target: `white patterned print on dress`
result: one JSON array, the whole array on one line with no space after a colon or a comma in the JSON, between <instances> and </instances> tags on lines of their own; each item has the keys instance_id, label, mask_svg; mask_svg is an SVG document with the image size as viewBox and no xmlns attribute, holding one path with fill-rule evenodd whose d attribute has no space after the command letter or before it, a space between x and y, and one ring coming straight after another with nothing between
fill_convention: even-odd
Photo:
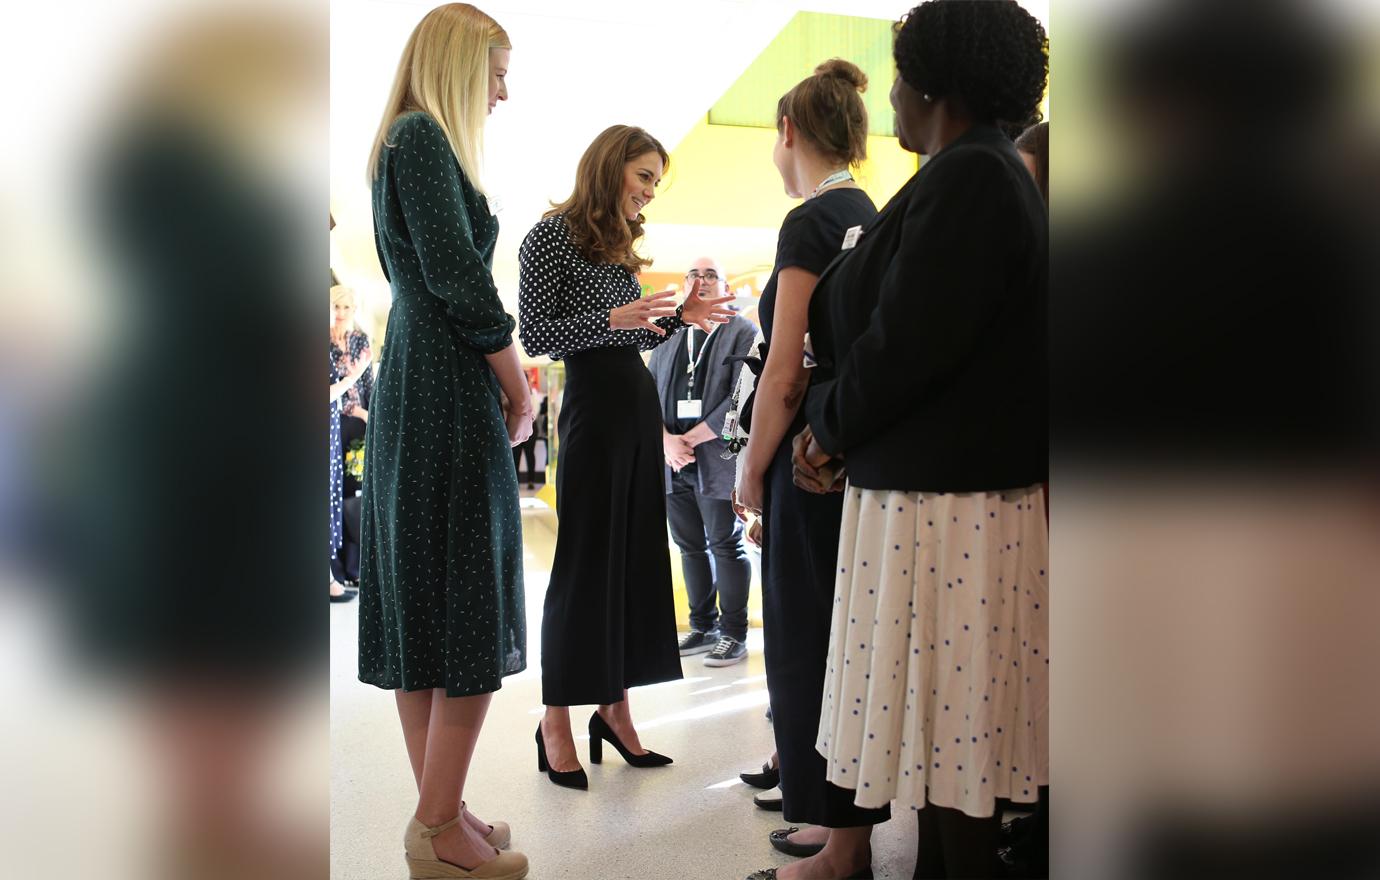
<instances>
[{"instance_id":1,"label":"white patterned print on dress","mask_svg":"<svg viewBox=\"0 0 1380 880\"><path fill-rule=\"evenodd\" d=\"M448 697L468 696L498 690L502 678L525 669L526 638L518 490L495 377L484 356L511 346L514 323L504 310L490 271L499 225L462 171L440 126L425 113L409 113L393 123L372 190L376 243L393 296L366 428L367 457L362 487L359 658L359 680L388 690L444 688Z\"/></svg>"},{"instance_id":2,"label":"white patterned print on dress","mask_svg":"<svg viewBox=\"0 0 1380 880\"><path fill-rule=\"evenodd\" d=\"M828 665L817 747L826 760L829 781L855 791L858 806L878 807L893 801L916 810L930 803L977 817L993 816L997 797L1032 803L1048 778L1048 539L1041 487L998 493L912 493L856 489L846 488Z\"/></svg>"}]
</instances>

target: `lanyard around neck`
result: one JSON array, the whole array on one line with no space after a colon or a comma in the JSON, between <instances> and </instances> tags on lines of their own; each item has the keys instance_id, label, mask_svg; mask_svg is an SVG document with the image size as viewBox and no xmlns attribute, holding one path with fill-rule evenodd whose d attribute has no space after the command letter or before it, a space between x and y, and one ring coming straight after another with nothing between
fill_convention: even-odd
<instances>
[{"instance_id":1,"label":"lanyard around neck","mask_svg":"<svg viewBox=\"0 0 1380 880\"><path fill-rule=\"evenodd\" d=\"M819 194L820 191L837 183L854 179L849 169L844 169L830 175L820 182L811 194L811 198Z\"/></svg>"},{"instance_id":2,"label":"lanyard around neck","mask_svg":"<svg viewBox=\"0 0 1380 880\"><path fill-rule=\"evenodd\" d=\"M704 342L698 354L694 354L694 327L686 327L687 358L688 362L687 371L688 380L686 394L686 399L693 399L694 389L694 375L708 348L708 337Z\"/></svg>"}]
</instances>

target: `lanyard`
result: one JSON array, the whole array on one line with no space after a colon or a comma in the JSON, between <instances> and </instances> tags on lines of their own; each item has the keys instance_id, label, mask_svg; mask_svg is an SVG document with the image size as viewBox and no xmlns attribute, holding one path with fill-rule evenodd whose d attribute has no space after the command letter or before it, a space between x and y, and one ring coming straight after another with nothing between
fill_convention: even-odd
<instances>
[{"instance_id":1,"label":"lanyard","mask_svg":"<svg viewBox=\"0 0 1380 880\"><path fill-rule=\"evenodd\" d=\"M686 400L694 399L694 375L708 348L708 337L698 355L694 355L694 326L686 328L688 366L687 371L688 378L686 394Z\"/></svg>"},{"instance_id":2,"label":"lanyard","mask_svg":"<svg viewBox=\"0 0 1380 880\"><path fill-rule=\"evenodd\" d=\"M811 195L812 198L828 186L841 182L854 179L852 173L847 169L843 169L828 176L815 188Z\"/></svg>"}]
</instances>

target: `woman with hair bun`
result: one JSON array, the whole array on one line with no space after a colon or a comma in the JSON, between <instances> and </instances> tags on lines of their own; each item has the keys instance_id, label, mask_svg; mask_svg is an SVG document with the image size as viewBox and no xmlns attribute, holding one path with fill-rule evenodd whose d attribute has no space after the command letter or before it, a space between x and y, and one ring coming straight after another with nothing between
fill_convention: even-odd
<instances>
[{"instance_id":1,"label":"woman with hair bun","mask_svg":"<svg viewBox=\"0 0 1380 880\"><path fill-rule=\"evenodd\" d=\"M753 396L751 424L737 494L739 508L762 514L764 654L778 756L783 813L786 821L821 826L801 832L797 827L771 833L770 843L790 855L818 853L835 828L851 831L849 857L859 861L847 874L869 865L869 828L889 817L889 809L864 809L854 806L850 792L828 784L823 760L814 747L824 680L842 500L838 497L810 494L792 485L789 439L806 426L801 408L809 376L804 364L808 309L819 276L877 216L874 204L849 171L866 158L868 118L861 96L868 79L854 63L832 58L780 98L776 114L778 135L772 155L787 194L803 202L787 214L780 231L773 271L763 291L759 311L765 341L764 367ZM782 878L814 876L803 863L781 869Z\"/></svg>"}]
</instances>

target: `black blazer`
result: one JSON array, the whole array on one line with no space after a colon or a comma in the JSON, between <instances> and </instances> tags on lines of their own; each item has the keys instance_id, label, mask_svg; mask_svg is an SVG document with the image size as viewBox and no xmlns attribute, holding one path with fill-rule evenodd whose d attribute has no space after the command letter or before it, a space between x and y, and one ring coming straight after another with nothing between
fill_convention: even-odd
<instances>
[{"instance_id":1,"label":"black blazer","mask_svg":"<svg viewBox=\"0 0 1380 880\"><path fill-rule=\"evenodd\" d=\"M838 257L821 276L810 306L810 329L818 360L806 404L807 419L824 450L844 454L851 484L860 488L952 492L994 491L1024 487L1048 480L1047 357L1047 211L1034 182L1008 138L993 126L976 126L928 160L883 209L855 248Z\"/></svg>"}]
</instances>

